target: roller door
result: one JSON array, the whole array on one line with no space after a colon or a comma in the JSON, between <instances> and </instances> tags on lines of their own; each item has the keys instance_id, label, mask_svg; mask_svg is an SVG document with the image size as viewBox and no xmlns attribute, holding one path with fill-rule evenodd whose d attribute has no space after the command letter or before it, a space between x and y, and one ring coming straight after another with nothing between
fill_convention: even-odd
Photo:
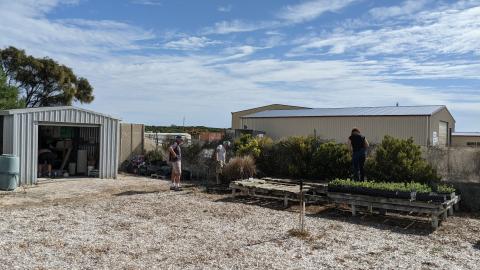
<instances>
[{"instance_id":1,"label":"roller door","mask_svg":"<svg viewBox=\"0 0 480 270\"><path fill-rule=\"evenodd\" d=\"M439 124L439 132L438 136L439 146L446 146L448 141L448 123L446 122L440 121Z\"/></svg>"}]
</instances>

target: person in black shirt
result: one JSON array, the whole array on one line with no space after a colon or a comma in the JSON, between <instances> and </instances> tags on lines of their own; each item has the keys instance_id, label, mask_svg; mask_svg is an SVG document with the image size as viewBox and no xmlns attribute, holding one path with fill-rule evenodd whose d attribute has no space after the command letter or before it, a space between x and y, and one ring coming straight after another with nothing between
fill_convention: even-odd
<instances>
[{"instance_id":1,"label":"person in black shirt","mask_svg":"<svg viewBox=\"0 0 480 270\"><path fill-rule=\"evenodd\" d=\"M369 146L367 139L363 136L358 128L353 128L351 134L349 138L349 147L352 154L352 162L354 174L354 181L365 181L364 166L366 158L367 149Z\"/></svg>"}]
</instances>

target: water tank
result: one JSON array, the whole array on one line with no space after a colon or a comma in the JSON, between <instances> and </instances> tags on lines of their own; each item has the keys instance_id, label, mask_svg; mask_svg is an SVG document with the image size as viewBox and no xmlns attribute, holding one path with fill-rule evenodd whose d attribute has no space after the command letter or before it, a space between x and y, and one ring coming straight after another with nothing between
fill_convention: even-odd
<instances>
[{"instance_id":1,"label":"water tank","mask_svg":"<svg viewBox=\"0 0 480 270\"><path fill-rule=\"evenodd\" d=\"M19 173L19 157L12 155L0 155L0 190L12 190L16 189L18 185Z\"/></svg>"}]
</instances>

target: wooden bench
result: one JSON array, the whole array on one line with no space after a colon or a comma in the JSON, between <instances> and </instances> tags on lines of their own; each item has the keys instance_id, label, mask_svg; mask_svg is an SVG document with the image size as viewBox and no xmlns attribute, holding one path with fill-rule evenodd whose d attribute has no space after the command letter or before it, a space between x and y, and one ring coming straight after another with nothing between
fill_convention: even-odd
<instances>
[{"instance_id":1,"label":"wooden bench","mask_svg":"<svg viewBox=\"0 0 480 270\"><path fill-rule=\"evenodd\" d=\"M337 204L347 204L351 206L352 215L355 216L358 210L358 206L366 207L369 212L373 212L374 209L379 210L383 215L387 211L395 211L412 213L427 214L430 218L432 226L435 230L439 225L439 220L446 220L449 215L453 215L454 208L458 211L458 204L460 200L460 196L457 195L451 199L443 203L435 202L426 202L413 200L388 198L344 193L328 192L328 198L333 202Z\"/></svg>"}]
</instances>

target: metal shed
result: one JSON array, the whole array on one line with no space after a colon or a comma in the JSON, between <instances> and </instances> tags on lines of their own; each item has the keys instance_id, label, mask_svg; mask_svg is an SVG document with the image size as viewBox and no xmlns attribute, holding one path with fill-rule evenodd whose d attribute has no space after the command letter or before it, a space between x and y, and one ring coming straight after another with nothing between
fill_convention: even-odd
<instances>
[{"instance_id":1,"label":"metal shed","mask_svg":"<svg viewBox=\"0 0 480 270\"><path fill-rule=\"evenodd\" d=\"M369 139L373 143L379 143L386 134L398 138L406 139L412 137L417 144L425 146L434 145L443 146L451 144L451 133L455 131L455 121L445 105L427 105L425 106L397 106L375 107L327 108L280 110L267 110L247 115L241 116L241 124L244 128L260 131L264 131L266 135L274 139L280 139L291 136L316 136L328 140L334 140L338 142L346 142L352 127L358 127Z\"/></svg>"},{"instance_id":2,"label":"metal shed","mask_svg":"<svg viewBox=\"0 0 480 270\"><path fill-rule=\"evenodd\" d=\"M39 138L39 129L47 127L52 128L54 127L77 128L79 134L86 142L83 146L85 151L96 151L98 158L96 161L100 178L116 178L118 169L119 144L120 138L119 130L120 120L110 116L79 108L70 106L63 106L61 107L47 107L19 109L0 111L0 144L2 147L1 152L4 154L11 154L19 156L20 160L20 183L28 185L35 184L37 181Z\"/></svg>"}]
</instances>

